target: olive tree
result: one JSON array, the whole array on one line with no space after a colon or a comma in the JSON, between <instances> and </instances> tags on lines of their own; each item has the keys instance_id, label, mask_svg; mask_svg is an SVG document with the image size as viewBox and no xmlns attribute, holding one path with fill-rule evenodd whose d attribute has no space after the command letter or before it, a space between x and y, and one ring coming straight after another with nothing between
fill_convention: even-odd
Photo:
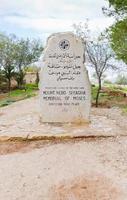
<instances>
[{"instance_id":1,"label":"olive tree","mask_svg":"<svg viewBox=\"0 0 127 200\"><path fill-rule=\"evenodd\" d=\"M13 35L9 36L3 35L5 34L0 34L0 65L1 77L5 76L3 77L7 80L8 86L8 91L10 91L11 87L11 80L14 75L15 67L15 46L14 37Z\"/></svg>"},{"instance_id":2,"label":"olive tree","mask_svg":"<svg viewBox=\"0 0 127 200\"><path fill-rule=\"evenodd\" d=\"M41 54L43 50L43 48L41 42L38 40L23 39L19 39L16 44L16 73L15 77L19 87L20 88L23 84L25 73L25 68L29 65L37 61Z\"/></svg>"}]
</instances>

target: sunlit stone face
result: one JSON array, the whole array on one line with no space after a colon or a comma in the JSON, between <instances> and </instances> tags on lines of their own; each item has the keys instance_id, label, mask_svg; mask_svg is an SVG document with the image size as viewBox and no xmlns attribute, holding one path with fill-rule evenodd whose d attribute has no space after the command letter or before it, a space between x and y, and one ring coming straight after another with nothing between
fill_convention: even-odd
<instances>
[{"instance_id":1,"label":"sunlit stone face","mask_svg":"<svg viewBox=\"0 0 127 200\"><path fill-rule=\"evenodd\" d=\"M89 80L87 71L84 64L84 46L80 38L77 38L74 34L70 33L60 33L51 35L48 39L47 44L44 52L44 56L42 62L42 67L40 77L40 106L41 122L59 122L64 123L68 122L77 123L82 123L89 122L90 111L91 103L91 88Z\"/></svg>"}]
</instances>

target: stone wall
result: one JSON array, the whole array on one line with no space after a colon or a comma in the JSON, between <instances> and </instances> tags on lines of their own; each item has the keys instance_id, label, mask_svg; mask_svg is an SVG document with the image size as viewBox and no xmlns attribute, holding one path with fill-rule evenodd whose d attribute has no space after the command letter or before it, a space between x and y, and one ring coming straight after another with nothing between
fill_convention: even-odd
<instances>
[{"instance_id":1,"label":"stone wall","mask_svg":"<svg viewBox=\"0 0 127 200\"><path fill-rule=\"evenodd\" d=\"M25 76L25 79L26 83L35 83L36 81L36 72L27 72Z\"/></svg>"}]
</instances>

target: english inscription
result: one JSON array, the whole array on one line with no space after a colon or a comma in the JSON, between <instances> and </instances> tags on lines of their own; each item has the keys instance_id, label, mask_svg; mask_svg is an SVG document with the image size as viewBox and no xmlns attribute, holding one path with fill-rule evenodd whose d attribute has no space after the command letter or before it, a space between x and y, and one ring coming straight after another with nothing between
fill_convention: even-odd
<instances>
[{"instance_id":1,"label":"english inscription","mask_svg":"<svg viewBox=\"0 0 127 200\"><path fill-rule=\"evenodd\" d=\"M45 49L43 61L43 67L41 71L40 81L40 88L41 110L41 118L42 122L63 122L61 123L68 122L89 122L90 102L90 97L91 93L90 88L90 84L88 76L86 69L84 65L84 48L81 40L71 33L63 33L59 34L54 34L48 39L47 48Z\"/></svg>"}]
</instances>

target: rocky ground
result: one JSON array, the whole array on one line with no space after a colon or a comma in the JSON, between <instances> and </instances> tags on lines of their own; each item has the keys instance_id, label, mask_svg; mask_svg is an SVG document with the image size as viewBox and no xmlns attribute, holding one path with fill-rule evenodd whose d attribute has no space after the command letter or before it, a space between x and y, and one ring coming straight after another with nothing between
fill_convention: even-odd
<instances>
[{"instance_id":1,"label":"rocky ground","mask_svg":"<svg viewBox=\"0 0 127 200\"><path fill-rule=\"evenodd\" d=\"M127 135L127 114L126 116L122 115L120 109L116 108L115 107L110 109L102 108L92 108L91 113L91 122L88 126L86 125L72 124L74 125L68 124L61 125L57 124L52 125L50 124L41 124L39 118L39 102L38 97L20 101L8 106L0 108L0 141L12 140L19 139L17 140L26 139L40 139L56 137L82 137L86 137L86 136L90 137L94 137L105 136L103 137L112 136L118 136Z\"/></svg>"},{"instance_id":2,"label":"rocky ground","mask_svg":"<svg viewBox=\"0 0 127 200\"><path fill-rule=\"evenodd\" d=\"M97 119L101 129L106 130L102 138L97 134L88 137L63 139L59 138L54 140L32 141L29 140L23 141L9 141L0 142L0 199L3 200L86 200L127 200L127 135L126 137L127 129L127 119L118 109L114 108L115 109L92 109L92 124L90 133L96 126ZM37 98L26 100L1 109L0 124L1 135L2 137L4 130L6 134L10 129L11 133L23 130L29 131L28 125L32 119L36 119L37 115L35 111ZM87 129L81 128L74 126L73 130L78 131L82 129L89 131ZM50 130L59 130L60 127L50 127ZM31 126L35 128L35 122L33 126L31 121ZM27 128L24 130L25 124ZM105 128L103 129L102 122ZM97 128L99 130L98 125Z\"/></svg>"}]
</instances>

